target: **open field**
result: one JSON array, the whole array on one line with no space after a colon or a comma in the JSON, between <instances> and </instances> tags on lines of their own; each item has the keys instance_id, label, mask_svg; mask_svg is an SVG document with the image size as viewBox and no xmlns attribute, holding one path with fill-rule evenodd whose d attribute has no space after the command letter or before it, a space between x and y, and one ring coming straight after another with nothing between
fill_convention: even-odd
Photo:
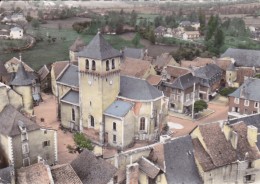
<instances>
[{"instance_id":1,"label":"open field","mask_svg":"<svg viewBox=\"0 0 260 184\"><path fill-rule=\"evenodd\" d=\"M62 20L48 20L46 24L42 24L42 27L49 28L58 29L58 25L60 24L62 28L67 29L71 29L74 22L80 22L87 21L91 21L91 19L89 18L75 17L71 17L73 18L69 18Z\"/></svg>"}]
</instances>

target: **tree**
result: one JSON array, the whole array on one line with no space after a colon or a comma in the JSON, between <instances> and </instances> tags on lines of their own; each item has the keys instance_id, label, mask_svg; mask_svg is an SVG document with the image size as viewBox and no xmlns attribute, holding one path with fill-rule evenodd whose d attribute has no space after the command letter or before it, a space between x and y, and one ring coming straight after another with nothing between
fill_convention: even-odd
<instances>
[{"instance_id":1,"label":"tree","mask_svg":"<svg viewBox=\"0 0 260 184\"><path fill-rule=\"evenodd\" d=\"M137 13L133 10L131 13L130 20L130 24L131 26L135 26L136 25L137 17Z\"/></svg>"},{"instance_id":2,"label":"tree","mask_svg":"<svg viewBox=\"0 0 260 184\"><path fill-rule=\"evenodd\" d=\"M217 29L217 30L214 36L214 45L217 50L216 54L219 54L220 50L220 47L222 47L224 43L225 39L225 36L222 30L221 29Z\"/></svg>"},{"instance_id":3,"label":"tree","mask_svg":"<svg viewBox=\"0 0 260 184\"><path fill-rule=\"evenodd\" d=\"M40 21L37 19L32 19L31 24L31 25L34 29L38 29L40 26Z\"/></svg>"},{"instance_id":4,"label":"tree","mask_svg":"<svg viewBox=\"0 0 260 184\"><path fill-rule=\"evenodd\" d=\"M154 31L152 29L150 32L149 39L152 44L155 44L156 39L155 36Z\"/></svg>"},{"instance_id":5,"label":"tree","mask_svg":"<svg viewBox=\"0 0 260 184\"><path fill-rule=\"evenodd\" d=\"M90 140L85 137L83 133L75 133L74 136L74 141L79 148L82 149L86 148L87 149L91 151L94 149L94 148Z\"/></svg>"},{"instance_id":6,"label":"tree","mask_svg":"<svg viewBox=\"0 0 260 184\"><path fill-rule=\"evenodd\" d=\"M200 10L199 13L199 20L200 26L199 30L202 35L204 35L206 23L206 18L205 13Z\"/></svg>"},{"instance_id":7,"label":"tree","mask_svg":"<svg viewBox=\"0 0 260 184\"><path fill-rule=\"evenodd\" d=\"M204 100L199 100L195 102L194 105L194 112L197 113L204 110L205 109L207 109L208 105Z\"/></svg>"},{"instance_id":8,"label":"tree","mask_svg":"<svg viewBox=\"0 0 260 184\"><path fill-rule=\"evenodd\" d=\"M136 48L139 44L140 40L140 34L138 33L136 33L134 38L133 38L132 42Z\"/></svg>"}]
</instances>

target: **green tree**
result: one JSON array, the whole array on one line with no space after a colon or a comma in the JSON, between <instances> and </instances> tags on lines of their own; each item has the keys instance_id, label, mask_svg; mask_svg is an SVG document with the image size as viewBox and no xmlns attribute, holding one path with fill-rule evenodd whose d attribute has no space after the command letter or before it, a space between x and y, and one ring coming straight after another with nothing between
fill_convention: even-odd
<instances>
[{"instance_id":1,"label":"green tree","mask_svg":"<svg viewBox=\"0 0 260 184\"><path fill-rule=\"evenodd\" d=\"M136 24L137 18L137 14L134 10L131 12L130 19L130 24L131 26L135 26Z\"/></svg>"},{"instance_id":2,"label":"green tree","mask_svg":"<svg viewBox=\"0 0 260 184\"><path fill-rule=\"evenodd\" d=\"M40 21L37 19L32 19L31 24L31 25L34 29L38 29L40 26Z\"/></svg>"},{"instance_id":3,"label":"green tree","mask_svg":"<svg viewBox=\"0 0 260 184\"><path fill-rule=\"evenodd\" d=\"M203 11L202 12L200 8L199 13L199 20L200 26L199 30L202 35L204 35L206 23L206 17L204 12Z\"/></svg>"},{"instance_id":4,"label":"green tree","mask_svg":"<svg viewBox=\"0 0 260 184\"><path fill-rule=\"evenodd\" d=\"M136 33L134 38L133 38L132 42L136 48L139 44L140 40L140 34L138 33Z\"/></svg>"},{"instance_id":5,"label":"green tree","mask_svg":"<svg viewBox=\"0 0 260 184\"><path fill-rule=\"evenodd\" d=\"M75 133L74 136L74 141L79 148L83 149L85 148L91 151L95 148L94 147L89 139L86 138L83 133Z\"/></svg>"},{"instance_id":6,"label":"green tree","mask_svg":"<svg viewBox=\"0 0 260 184\"><path fill-rule=\"evenodd\" d=\"M220 50L220 49L223 45L225 40L225 36L222 30L221 29L217 29L217 30L214 36L214 47L215 47L217 52L215 53L218 54L219 54Z\"/></svg>"},{"instance_id":7,"label":"green tree","mask_svg":"<svg viewBox=\"0 0 260 184\"><path fill-rule=\"evenodd\" d=\"M205 109L207 109L208 105L204 100L199 100L195 102L194 105L194 112L197 113L204 110Z\"/></svg>"},{"instance_id":8,"label":"green tree","mask_svg":"<svg viewBox=\"0 0 260 184\"><path fill-rule=\"evenodd\" d=\"M150 31L149 39L152 44L155 44L156 40L155 35L153 30Z\"/></svg>"}]
</instances>

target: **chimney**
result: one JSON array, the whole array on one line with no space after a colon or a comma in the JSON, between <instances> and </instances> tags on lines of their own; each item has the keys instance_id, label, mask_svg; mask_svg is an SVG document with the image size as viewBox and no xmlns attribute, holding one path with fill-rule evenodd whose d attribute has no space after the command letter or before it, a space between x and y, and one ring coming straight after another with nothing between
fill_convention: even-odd
<instances>
[{"instance_id":1,"label":"chimney","mask_svg":"<svg viewBox=\"0 0 260 184\"><path fill-rule=\"evenodd\" d=\"M238 140L238 136L237 132L233 131L229 132L231 133L230 136L230 140L232 145L234 149L237 149Z\"/></svg>"},{"instance_id":2,"label":"chimney","mask_svg":"<svg viewBox=\"0 0 260 184\"><path fill-rule=\"evenodd\" d=\"M258 128L252 125L248 125L250 126L247 126L247 139L251 147L255 146L255 142L256 144L257 142Z\"/></svg>"},{"instance_id":3,"label":"chimney","mask_svg":"<svg viewBox=\"0 0 260 184\"><path fill-rule=\"evenodd\" d=\"M126 184L138 184L139 176L139 164L137 163L133 163L135 164L131 164L127 165L126 170Z\"/></svg>"}]
</instances>

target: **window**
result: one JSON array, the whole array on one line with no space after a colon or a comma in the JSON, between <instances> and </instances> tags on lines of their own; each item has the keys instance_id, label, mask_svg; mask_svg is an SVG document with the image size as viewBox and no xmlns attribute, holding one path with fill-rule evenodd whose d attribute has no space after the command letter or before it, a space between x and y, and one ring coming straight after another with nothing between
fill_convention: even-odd
<instances>
[{"instance_id":1,"label":"window","mask_svg":"<svg viewBox=\"0 0 260 184\"><path fill-rule=\"evenodd\" d=\"M253 168L253 163L252 162L248 162L248 168Z\"/></svg>"},{"instance_id":2,"label":"window","mask_svg":"<svg viewBox=\"0 0 260 184\"><path fill-rule=\"evenodd\" d=\"M186 94L186 101L190 100L190 94Z\"/></svg>"},{"instance_id":3,"label":"window","mask_svg":"<svg viewBox=\"0 0 260 184\"><path fill-rule=\"evenodd\" d=\"M171 103L170 106L170 108L174 109L175 108L175 104Z\"/></svg>"},{"instance_id":4,"label":"window","mask_svg":"<svg viewBox=\"0 0 260 184\"><path fill-rule=\"evenodd\" d=\"M91 114L90 119L90 126L93 127L94 127L94 123L95 125L94 120L94 118Z\"/></svg>"},{"instance_id":5,"label":"window","mask_svg":"<svg viewBox=\"0 0 260 184\"><path fill-rule=\"evenodd\" d=\"M113 58L112 61L112 69L115 69L115 62Z\"/></svg>"},{"instance_id":6,"label":"window","mask_svg":"<svg viewBox=\"0 0 260 184\"><path fill-rule=\"evenodd\" d=\"M92 61L92 70L95 71L96 69L96 63L93 59Z\"/></svg>"},{"instance_id":7,"label":"window","mask_svg":"<svg viewBox=\"0 0 260 184\"><path fill-rule=\"evenodd\" d=\"M29 147L28 143L24 143L23 145L22 143L22 153L25 154L29 153Z\"/></svg>"},{"instance_id":8,"label":"window","mask_svg":"<svg viewBox=\"0 0 260 184\"><path fill-rule=\"evenodd\" d=\"M21 141L25 141L28 140L28 134L25 132L24 131L21 135Z\"/></svg>"},{"instance_id":9,"label":"window","mask_svg":"<svg viewBox=\"0 0 260 184\"><path fill-rule=\"evenodd\" d=\"M248 175L244 176L244 183L250 183L255 181L255 174L251 174L253 175Z\"/></svg>"},{"instance_id":10,"label":"window","mask_svg":"<svg viewBox=\"0 0 260 184\"><path fill-rule=\"evenodd\" d=\"M49 140L47 141L43 141L42 146L45 147L50 146L50 141Z\"/></svg>"},{"instance_id":11,"label":"window","mask_svg":"<svg viewBox=\"0 0 260 184\"><path fill-rule=\"evenodd\" d=\"M235 104L239 104L239 98L235 98L234 101Z\"/></svg>"},{"instance_id":12,"label":"window","mask_svg":"<svg viewBox=\"0 0 260 184\"><path fill-rule=\"evenodd\" d=\"M116 143L116 135L113 135L113 142Z\"/></svg>"},{"instance_id":13,"label":"window","mask_svg":"<svg viewBox=\"0 0 260 184\"><path fill-rule=\"evenodd\" d=\"M116 124L117 123L113 122L113 130L117 131L116 130Z\"/></svg>"},{"instance_id":14,"label":"window","mask_svg":"<svg viewBox=\"0 0 260 184\"><path fill-rule=\"evenodd\" d=\"M85 64L87 65L85 67L88 71L89 67L89 60L87 59Z\"/></svg>"},{"instance_id":15,"label":"window","mask_svg":"<svg viewBox=\"0 0 260 184\"><path fill-rule=\"evenodd\" d=\"M245 100L244 103L245 106L249 106L249 101L247 100Z\"/></svg>"},{"instance_id":16,"label":"window","mask_svg":"<svg viewBox=\"0 0 260 184\"><path fill-rule=\"evenodd\" d=\"M30 165L30 158L28 157L24 159L23 160L23 166L25 167Z\"/></svg>"},{"instance_id":17,"label":"window","mask_svg":"<svg viewBox=\"0 0 260 184\"><path fill-rule=\"evenodd\" d=\"M145 118L143 116L140 120L140 130L145 130Z\"/></svg>"},{"instance_id":18,"label":"window","mask_svg":"<svg viewBox=\"0 0 260 184\"><path fill-rule=\"evenodd\" d=\"M106 60L106 71L109 71L109 60Z\"/></svg>"},{"instance_id":19,"label":"window","mask_svg":"<svg viewBox=\"0 0 260 184\"><path fill-rule=\"evenodd\" d=\"M237 107L235 107L234 111L237 112L239 112L239 108Z\"/></svg>"},{"instance_id":20,"label":"window","mask_svg":"<svg viewBox=\"0 0 260 184\"><path fill-rule=\"evenodd\" d=\"M72 110L72 121L75 121L75 111L73 107Z\"/></svg>"},{"instance_id":21,"label":"window","mask_svg":"<svg viewBox=\"0 0 260 184\"><path fill-rule=\"evenodd\" d=\"M259 103L257 102L255 102L254 107L257 108L259 107Z\"/></svg>"}]
</instances>

